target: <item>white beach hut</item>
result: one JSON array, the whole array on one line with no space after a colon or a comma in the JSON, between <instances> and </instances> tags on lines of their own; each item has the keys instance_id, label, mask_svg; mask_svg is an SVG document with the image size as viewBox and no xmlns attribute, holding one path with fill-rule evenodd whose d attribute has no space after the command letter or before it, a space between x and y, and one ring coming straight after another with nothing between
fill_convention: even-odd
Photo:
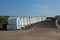
<instances>
[{"instance_id":1,"label":"white beach hut","mask_svg":"<svg viewBox=\"0 0 60 40\"><path fill-rule=\"evenodd\" d=\"M46 20L46 16L41 16L41 21L45 21Z\"/></svg>"},{"instance_id":2,"label":"white beach hut","mask_svg":"<svg viewBox=\"0 0 60 40\"><path fill-rule=\"evenodd\" d=\"M7 27L8 31L10 29L21 29L22 26L21 21L19 17L9 17L8 19L8 23Z\"/></svg>"}]
</instances>

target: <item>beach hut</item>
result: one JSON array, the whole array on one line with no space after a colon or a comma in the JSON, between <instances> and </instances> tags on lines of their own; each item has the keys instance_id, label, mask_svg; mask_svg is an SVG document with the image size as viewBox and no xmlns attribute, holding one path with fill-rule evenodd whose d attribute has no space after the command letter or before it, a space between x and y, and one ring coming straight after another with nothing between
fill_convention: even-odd
<instances>
[{"instance_id":1,"label":"beach hut","mask_svg":"<svg viewBox=\"0 0 60 40\"><path fill-rule=\"evenodd\" d=\"M38 21L37 16L34 16L34 23L37 23Z\"/></svg>"},{"instance_id":2,"label":"beach hut","mask_svg":"<svg viewBox=\"0 0 60 40\"><path fill-rule=\"evenodd\" d=\"M24 17L24 25L26 26L30 25L30 17Z\"/></svg>"},{"instance_id":3,"label":"beach hut","mask_svg":"<svg viewBox=\"0 0 60 40\"><path fill-rule=\"evenodd\" d=\"M45 16L41 16L41 21L47 20L46 19L46 17Z\"/></svg>"},{"instance_id":4,"label":"beach hut","mask_svg":"<svg viewBox=\"0 0 60 40\"><path fill-rule=\"evenodd\" d=\"M22 25L21 23L22 23L20 19L20 17L9 17L8 19L8 23L7 27L8 31L10 29L21 29Z\"/></svg>"},{"instance_id":5,"label":"beach hut","mask_svg":"<svg viewBox=\"0 0 60 40\"><path fill-rule=\"evenodd\" d=\"M30 17L28 17L27 20L27 24L30 25Z\"/></svg>"},{"instance_id":6,"label":"beach hut","mask_svg":"<svg viewBox=\"0 0 60 40\"><path fill-rule=\"evenodd\" d=\"M42 21L42 17L38 16L37 18L39 23L40 22Z\"/></svg>"},{"instance_id":7,"label":"beach hut","mask_svg":"<svg viewBox=\"0 0 60 40\"><path fill-rule=\"evenodd\" d=\"M30 24L33 24L34 22L34 17L30 17Z\"/></svg>"},{"instance_id":8,"label":"beach hut","mask_svg":"<svg viewBox=\"0 0 60 40\"><path fill-rule=\"evenodd\" d=\"M21 26L25 28L25 21L24 17L20 17L21 22Z\"/></svg>"},{"instance_id":9,"label":"beach hut","mask_svg":"<svg viewBox=\"0 0 60 40\"><path fill-rule=\"evenodd\" d=\"M24 19L24 25L27 26L28 24L28 17L25 16Z\"/></svg>"},{"instance_id":10,"label":"beach hut","mask_svg":"<svg viewBox=\"0 0 60 40\"><path fill-rule=\"evenodd\" d=\"M38 15L37 20L39 23L40 21L40 17Z\"/></svg>"},{"instance_id":11,"label":"beach hut","mask_svg":"<svg viewBox=\"0 0 60 40\"><path fill-rule=\"evenodd\" d=\"M27 26L27 17L24 17L24 26Z\"/></svg>"}]
</instances>

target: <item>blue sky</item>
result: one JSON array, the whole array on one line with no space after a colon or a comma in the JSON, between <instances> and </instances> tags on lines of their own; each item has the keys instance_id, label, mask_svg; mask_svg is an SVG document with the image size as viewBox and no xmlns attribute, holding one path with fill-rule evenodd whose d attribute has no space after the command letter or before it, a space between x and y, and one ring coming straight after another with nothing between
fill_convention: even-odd
<instances>
[{"instance_id":1,"label":"blue sky","mask_svg":"<svg viewBox=\"0 0 60 40\"><path fill-rule=\"evenodd\" d=\"M2 15L15 16L52 16L59 15L60 13L60 0L0 0L0 15L4 16Z\"/></svg>"}]
</instances>

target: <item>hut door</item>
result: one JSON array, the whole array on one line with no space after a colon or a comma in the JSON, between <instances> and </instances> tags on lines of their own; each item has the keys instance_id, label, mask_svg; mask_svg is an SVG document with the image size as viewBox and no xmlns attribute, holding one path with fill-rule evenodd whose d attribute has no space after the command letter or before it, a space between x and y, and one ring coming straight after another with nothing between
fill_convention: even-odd
<instances>
[{"instance_id":1,"label":"hut door","mask_svg":"<svg viewBox=\"0 0 60 40\"><path fill-rule=\"evenodd\" d=\"M33 24L33 18L30 18L30 23Z\"/></svg>"},{"instance_id":2,"label":"hut door","mask_svg":"<svg viewBox=\"0 0 60 40\"><path fill-rule=\"evenodd\" d=\"M16 20L19 22L17 22L18 24L17 28L20 29L21 29L21 24L20 20Z\"/></svg>"}]
</instances>

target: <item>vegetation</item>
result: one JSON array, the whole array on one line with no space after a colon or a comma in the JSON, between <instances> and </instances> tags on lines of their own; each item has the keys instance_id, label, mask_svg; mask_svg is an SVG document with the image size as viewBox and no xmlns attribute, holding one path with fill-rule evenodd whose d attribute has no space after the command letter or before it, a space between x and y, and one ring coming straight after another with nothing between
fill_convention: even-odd
<instances>
[{"instance_id":1,"label":"vegetation","mask_svg":"<svg viewBox=\"0 0 60 40\"><path fill-rule=\"evenodd\" d=\"M47 17L47 19L50 19L53 20L55 23L56 19L60 19L60 15L56 15L55 17Z\"/></svg>"},{"instance_id":2,"label":"vegetation","mask_svg":"<svg viewBox=\"0 0 60 40\"><path fill-rule=\"evenodd\" d=\"M10 16L0 16L0 28L2 28L3 24L7 24L8 22L8 17Z\"/></svg>"}]
</instances>

